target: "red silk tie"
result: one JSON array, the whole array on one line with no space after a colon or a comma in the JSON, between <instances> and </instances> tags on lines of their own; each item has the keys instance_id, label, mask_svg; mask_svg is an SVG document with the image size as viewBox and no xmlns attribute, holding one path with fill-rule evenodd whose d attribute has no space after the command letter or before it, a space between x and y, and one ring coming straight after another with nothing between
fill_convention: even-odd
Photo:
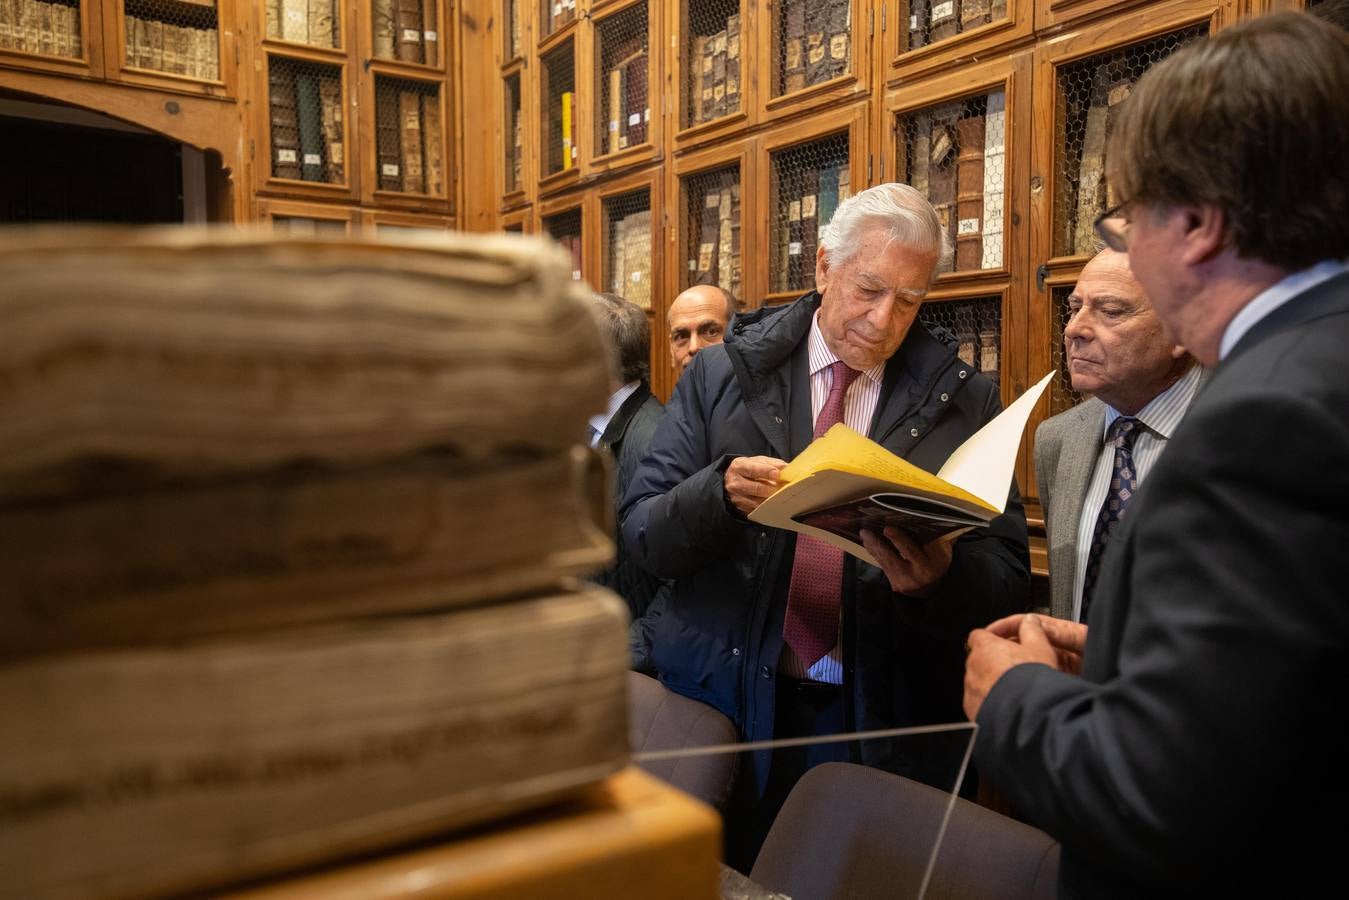
<instances>
[{"instance_id":1,"label":"red silk tie","mask_svg":"<svg viewBox=\"0 0 1349 900\"><path fill-rule=\"evenodd\" d=\"M783 630L784 639L808 669L837 645L841 582L844 558L843 552L823 542L804 535L798 535L788 595L788 601ZM818 439L833 425L843 422L846 392L859 373L840 361L831 364L832 384L828 396L815 424L814 437Z\"/></svg>"}]
</instances>

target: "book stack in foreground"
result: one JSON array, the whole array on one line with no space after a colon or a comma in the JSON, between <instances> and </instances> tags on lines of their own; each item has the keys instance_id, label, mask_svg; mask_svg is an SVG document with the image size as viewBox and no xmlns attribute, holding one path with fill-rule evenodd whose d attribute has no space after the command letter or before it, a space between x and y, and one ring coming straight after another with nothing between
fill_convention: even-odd
<instances>
[{"instance_id":1,"label":"book stack in foreground","mask_svg":"<svg viewBox=\"0 0 1349 900\"><path fill-rule=\"evenodd\" d=\"M607 562L613 549L597 517L605 476L576 444L608 395L606 350L561 252L529 239L406 236L397 244L245 232L64 231L1 237L0 244L0 630L0 865L6 894L18 897L126 896L206 889L336 860L536 807L605 780L626 763L626 621L621 600L570 578Z\"/></svg>"}]
</instances>

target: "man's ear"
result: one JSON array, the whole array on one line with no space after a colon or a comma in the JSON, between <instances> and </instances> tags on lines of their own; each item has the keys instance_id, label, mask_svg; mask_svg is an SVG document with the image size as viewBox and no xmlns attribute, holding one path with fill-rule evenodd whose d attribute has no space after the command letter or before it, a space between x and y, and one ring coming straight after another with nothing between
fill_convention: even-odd
<instances>
[{"instance_id":1,"label":"man's ear","mask_svg":"<svg viewBox=\"0 0 1349 900\"><path fill-rule=\"evenodd\" d=\"M1210 261L1221 253L1226 246L1227 221L1224 212L1214 204L1205 204L1194 206L1180 206L1174 212L1182 218L1179 224L1181 232L1181 260L1188 265L1196 265Z\"/></svg>"},{"instance_id":2,"label":"man's ear","mask_svg":"<svg viewBox=\"0 0 1349 900\"><path fill-rule=\"evenodd\" d=\"M825 247L819 246L817 250L816 268L815 272L816 290L822 295L825 291L829 281L830 273L830 268Z\"/></svg>"}]
</instances>

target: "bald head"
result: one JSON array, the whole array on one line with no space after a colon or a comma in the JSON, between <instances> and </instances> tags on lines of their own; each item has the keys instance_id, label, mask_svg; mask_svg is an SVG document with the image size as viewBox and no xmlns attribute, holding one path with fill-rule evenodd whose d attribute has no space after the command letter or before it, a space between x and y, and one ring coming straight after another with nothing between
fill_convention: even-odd
<instances>
[{"instance_id":1,"label":"bald head","mask_svg":"<svg viewBox=\"0 0 1349 900\"><path fill-rule=\"evenodd\" d=\"M702 348L722 342L731 313L729 296L719 287L714 285L696 285L685 290L673 300L667 314L673 364L677 378Z\"/></svg>"}]
</instances>

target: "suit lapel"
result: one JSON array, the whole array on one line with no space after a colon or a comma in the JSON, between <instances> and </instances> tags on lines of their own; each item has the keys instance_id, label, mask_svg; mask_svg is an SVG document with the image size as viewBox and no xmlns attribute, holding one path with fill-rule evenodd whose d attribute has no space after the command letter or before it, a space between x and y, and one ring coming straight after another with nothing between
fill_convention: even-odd
<instances>
[{"instance_id":1,"label":"suit lapel","mask_svg":"<svg viewBox=\"0 0 1349 900\"><path fill-rule=\"evenodd\" d=\"M1077 573L1077 536L1085 502L1085 495L1099 455L1105 412L1105 404L1093 398L1077 408L1075 421L1065 428L1055 478L1050 516L1055 520L1055 529L1062 537L1063 550L1054 555L1051 577L1059 583L1056 595L1067 598L1068 609L1059 611L1062 615L1072 616L1071 606Z\"/></svg>"}]
</instances>

